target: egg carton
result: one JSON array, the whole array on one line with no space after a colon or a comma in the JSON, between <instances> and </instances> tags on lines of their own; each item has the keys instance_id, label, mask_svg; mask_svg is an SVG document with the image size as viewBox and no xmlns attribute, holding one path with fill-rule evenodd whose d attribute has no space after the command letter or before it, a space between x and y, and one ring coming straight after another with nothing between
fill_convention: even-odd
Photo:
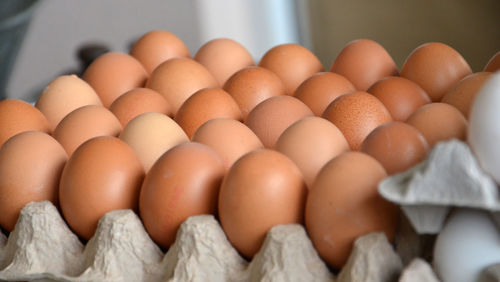
<instances>
[{"instance_id":1,"label":"egg carton","mask_svg":"<svg viewBox=\"0 0 500 282\"><path fill-rule=\"evenodd\" d=\"M489 211L500 229L500 191L494 180L486 173L482 169L467 144L461 141L454 139L449 141L439 143L435 146L426 160L410 169L404 172L385 179L379 184L379 193L386 199L400 205L402 209L418 233L423 234L436 234L440 232L451 209L456 207L481 209Z\"/></svg>"},{"instance_id":2,"label":"egg carton","mask_svg":"<svg viewBox=\"0 0 500 282\"><path fill-rule=\"evenodd\" d=\"M15 281L23 280L36 281L338 281L395 281L404 270L402 260L382 233L373 233L357 238L351 254L346 264L336 277L318 255L303 226L296 224L275 226L269 231L261 249L249 263L231 245L217 220L212 215L201 215L188 218L180 227L175 243L165 253L154 243L145 230L138 216L131 210L118 210L107 213L100 220L95 235L84 245L70 229L60 215L56 207L50 202L31 202L23 208L15 228L8 238L0 232L0 280Z\"/></svg>"}]
</instances>

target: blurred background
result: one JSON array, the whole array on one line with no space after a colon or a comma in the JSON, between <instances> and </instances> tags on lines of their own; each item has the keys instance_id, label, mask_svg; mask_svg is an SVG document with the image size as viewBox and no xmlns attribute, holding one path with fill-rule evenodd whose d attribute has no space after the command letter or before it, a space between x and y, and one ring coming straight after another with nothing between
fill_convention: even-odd
<instances>
[{"instance_id":1,"label":"blurred background","mask_svg":"<svg viewBox=\"0 0 500 282\"><path fill-rule=\"evenodd\" d=\"M22 0L1 0L0 5L0 95L33 102L49 81L60 75L81 72L82 64L77 52L90 44L106 47L113 51L128 52L133 42L143 34L154 29L163 29L174 33L184 41L193 55L206 41L219 37L227 37L238 41L248 49L257 62L268 49L281 43L299 43L313 51L328 71L339 51L350 41L361 38L373 39L385 47L400 68L411 51L421 44L432 41L439 41L450 45L462 54L474 71L481 71L487 62L500 48L500 0L422 0L418 1L384 0L371 1L365 0L308 0L198 0L186 1L164 0L137 1L129 0L44 1Z\"/></svg>"}]
</instances>

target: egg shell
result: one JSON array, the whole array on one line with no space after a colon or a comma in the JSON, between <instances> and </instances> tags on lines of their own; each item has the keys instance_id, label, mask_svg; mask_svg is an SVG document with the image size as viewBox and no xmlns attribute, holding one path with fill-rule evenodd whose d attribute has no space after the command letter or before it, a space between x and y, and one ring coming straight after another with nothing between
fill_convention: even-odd
<instances>
[{"instance_id":1,"label":"egg shell","mask_svg":"<svg viewBox=\"0 0 500 282\"><path fill-rule=\"evenodd\" d=\"M477 73L474 73L465 77L461 80L449 91L445 94L441 102L449 104L457 108L468 120L470 112L470 109L475 98L477 94L486 81L490 78L491 74L490 72L481 72Z\"/></svg>"},{"instance_id":2,"label":"egg shell","mask_svg":"<svg viewBox=\"0 0 500 282\"><path fill-rule=\"evenodd\" d=\"M498 70L500 70L500 51L499 51L495 54L494 54L485 66L484 69L485 72L494 72Z\"/></svg>"},{"instance_id":3,"label":"egg shell","mask_svg":"<svg viewBox=\"0 0 500 282\"><path fill-rule=\"evenodd\" d=\"M413 126L421 132L427 141L431 149L436 143L454 138L462 140L465 140L467 129L467 121L461 112L451 105L443 103L430 103L420 108L411 115L406 122L408 124Z\"/></svg>"},{"instance_id":4,"label":"egg shell","mask_svg":"<svg viewBox=\"0 0 500 282\"><path fill-rule=\"evenodd\" d=\"M151 89L145 88L135 88L125 93L119 97L110 105L109 109L119 120L124 128L130 120L141 114L149 112L156 112L164 114L168 116L172 116L171 107L161 94Z\"/></svg>"},{"instance_id":5,"label":"egg shell","mask_svg":"<svg viewBox=\"0 0 500 282\"><path fill-rule=\"evenodd\" d=\"M364 140L360 150L376 159L384 168L389 175L403 172L426 159L429 150L429 146L424 136L414 127L403 122L396 121L383 124L372 131Z\"/></svg>"},{"instance_id":6,"label":"egg shell","mask_svg":"<svg viewBox=\"0 0 500 282\"><path fill-rule=\"evenodd\" d=\"M163 154L147 174L141 189L139 207L142 220L147 231L154 241L164 248L168 248L175 240L177 231L180 225L190 216L204 214L215 214L217 209L217 201L220 185L225 171L222 161L215 151L203 144L188 141L175 147Z\"/></svg>"},{"instance_id":7,"label":"egg shell","mask_svg":"<svg viewBox=\"0 0 500 282\"><path fill-rule=\"evenodd\" d=\"M224 38L218 38L209 41L202 46L197 52L194 57L195 60L206 67L213 75L221 86L223 86L229 77L233 75L236 72L245 67L255 65L255 63L250 53L240 44L232 39Z\"/></svg>"},{"instance_id":8,"label":"egg shell","mask_svg":"<svg viewBox=\"0 0 500 282\"><path fill-rule=\"evenodd\" d=\"M498 125L500 118L500 72L496 72L491 77L483 86L477 95L473 103L470 114L470 121L468 131L467 141L478 160L481 167L493 177L497 183L500 183L500 150L498 150L498 138L500 135L500 129Z\"/></svg>"},{"instance_id":9,"label":"egg shell","mask_svg":"<svg viewBox=\"0 0 500 282\"><path fill-rule=\"evenodd\" d=\"M495 225L490 215L484 211L469 209L459 209L451 214L445 226L439 234L434 245L433 256L433 265L436 272L443 281L465 282L476 281L483 281L480 277L482 271L489 266L496 264L500 261L500 231Z\"/></svg>"},{"instance_id":10,"label":"egg shell","mask_svg":"<svg viewBox=\"0 0 500 282\"><path fill-rule=\"evenodd\" d=\"M358 91L366 91L372 84L386 76L398 76L399 74L397 67L394 61L387 51L378 43L372 40L366 39L360 39L349 42L337 56L332 65L329 71L342 75L351 81Z\"/></svg>"},{"instance_id":11,"label":"egg shell","mask_svg":"<svg viewBox=\"0 0 500 282\"><path fill-rule=\"evenodd\" d=\"M290 43L276 46L266 52L259 63L259 66L269 69L278 75L285 85L286 93L289 95L293 95L299 85L305 80L314 74L324 70L322 65L318 58L313 53L303 46L296 44Z\"/></svg>"},{"instance_id":12,"label":"egg shell","mask_svg":"<svg viewBox=\"0 0 500 282\"><path fill-rule=\"evenodd\" d=\"M287 128L281 135L276 144L276 150L284 154L292 160L298 167L301 171L308 188L312 187L312 185L317 174L326 163L336 156L344 152L349 150L349 146L341 131L334 125L330 122L322 118L313 116L315 117L306 117L297 121Z\"/></svg>"},{"instance_id":13,"label":"egg shell","mask_svg":"<svg viewBox=\"0 0 500 282\"><path fill-rule=\"evenodd\" d=\"M51 132L50 125L45 116L35 107L21 100L11 99L0 100L0 147L11 137L21 132L34 130L49 133Z\"/></svg>"},{"instance_id":14,"label":"egg shell","mask_svg":"<svg viewBox=\"0 0 500 282\"><path fill-rule=\"evenodd\" d=\"M174 116L187 98L200 89L218 87L218 83L211 73L202 65L192 59L184 58L174 58L166 61L158 66L153 72L147 83L147 88L150 88L162 94L172 108L172 112Z\"/></svg>"},{"instance_id":15,"label":"egg shell","mask_svg":"<svg viewBox=\"0 0 500 282\"><path fill-rule=\"evenodd\" d=\"M54 131L53 136L64 148L69 156L84 142L94 137L101 136L118 136L122 130L122 126L118 120L109 110L102 106L92 105L87 105L73 111L64 118L58 125Z\"/></svg>"},{"instance_id":16,"label":"egg shell","mask_svg":"<svg viewBox=\"0 0 500 282\"><path fill-rule=\"evenodd\" d=\"M0 226L10 232L13 231L21 210L27 203L34 201L51 201L55 206L59 206L58 195L59 180L67 158L66 153L62 147L56 140L46 133L38 131L27 131L18 134L10 138L0 149Z\"/></svg>"},{"instance_id":17,"label":"egg shell","mask_svg":"<svg viewBox=\"0 0 500 282\"><path fill-rule=\"evenodd\" d=\"M252 258L260 249L267 233L272 227L281 224L302 223L304 206L307 190L300 171L293 162L281 153L267 149L251 151L239 159L231 168L224 180L220 189L218 207L220 222L229 240L236 249L247 258Z\"/></svg>"},{"instance_id":18,"label":"egg shell","mask_svg":"<svg viewBox=\"0 0 500 282\"><path fill-rule=\"evenodd\" d=\"M134 152L126 143L115 137L103 136L90 139L79 147L69 159L62 173L59 190L60 205L64 218L75 233L87 241L94 235L99 219L106 213L112 210L125 209L137 210L140 189L144 176L144 171L140 162Z\"/></svg>"},{"instance_id":19,"label":"egg shell","mask_svg":"<svg viewBox=\"0 0 500 282\"><path fill-rule=\"evenodd\" d=\"M183 57L190 58L190 52L182 40L174 34L170 32L162 30L154 30L145 34L135 42L130 52L130 55L137 59L144 67L148 74L151 74L158 65L169 59L177 57Z\"/></svg>"},{"instance_id":20,"label":"egg shell","mask_svg":"<svg viewBox=\"0 0 500 282\"><path fill-rule=\"evenodd\" d=\"M386 77L373 84L367 91L381 101L388 110L394 120L399 121L406 121L408 117L420 107L431 102L429 97L421 87L413 81L400 77L390 76L392 77Z\"/></svg>"},{"instance_id":21,"label":"egg shell","mask_svg":"<svg viewBox=\"0 0 500 282\"><path fill-rule=\"evenodd\" d=\"M425 90L433 102L439 102L446 93L460 80L464 77L472 73L470 67L461 54L448 45L438 42L430 42L419 46L411 52L404 62L401 72L401 76L417 83Z\"/></svg>"},{"instance_id":22,"label":"egg shell","mask_svg":"<svg viewBox=\"0 0 500 282\"><path fill-rule=\"evenodd\" d=\"M190 139L194 133L202 124L211 119L216 118L230 118L241 121L242 119L240 110L237 104L231 96L227 92L220 88L206 88L198 91L189 97L182 105L179 109L175 117L175 120L183 129Z\"/></svg>"},{"instance_id":23,"label":"egg shell","mask_svg":"<svg viewBox=\"0 0 500 282\"><path fill-rule=\"evenodd\" d=\"M250 111L261 102L271 97L286 94L285 86L279 77L271 71L261 67L251 66L240 70L230 77L224 85L223 89L231 95L241 109L243 121L244 119L245 121Z\"/></svg>"},{"instance_id":24,"label":"egg shell","mask_svg":"<svg viewBox=\"0 0 500 282\"><path fill-rule=\"evenodd\" d=\"M134 150L141 161L145 171L148 172L161 155L176 145L189 141L189 139L182 129L174 120L163 114L153 112L149 113L145 113L138 116L129 122L120 135L120 139L126 142Z\"/></svg>"},{"instance_id":25,"label":"egg shell","mask_svg":"<svg viewBox=\"0 0 500 282\"><path fill-rule=\"evenodd\" d=\"M328 72L322 72L313 75L300 84L293 95L307 105L313 112L317 116L321 116L326 108L334 99L343 94L356 91L356 90L353 84L346 78L339 74Z\"/></svg>"},{"instance_id":26,"label":"egg shell","mask_svg":"<svg viewBox=\"0 0 500 282\"><path fill-rule=\"evenodd\" d=\"M385 170L375 159L361 152L346 152L329 161L321 170L308 194L305 211L305 223L308 234L320 256L331 266L338 269L342 268L350 254L354 242L359 236L374 232L384 232L390 242L393 239L397 223L398 207L384 200L377 192L377 184L387 176Z\"/></svg>"},{"instance_id":27,"label":"egg shell","mask_svg":"<svg viewBox=\"0 0 500 282\"><path fill-rule=\"evenodd\" d=\"M103 105L99 97L92 87L86 82L75 75L64 75L56 78L49 83L40 95L36 102L35 107L39 109L45 116L49 122L51 127L51 131L53 131L59 122L69 113L76 109L86 105Z\"/></svg>"},{"instance_id":28,"label":"egg shell","mask_svg":"<svg viewBox=\"0 0 500 282\"><path fill-rule=\"evenodd\" d=\"M109 107L117 97L134 88L143 87L148 79L148 74L140 62L128 54L116 52L110 52L102 55L92 62L85 71L82 78L88 83L89 83L99 96L104 106Z\"/></svg>"},{"instance_id":29,"label":"egg shell","mask_svg":"<svg viewBox=\"0 0 500 282\"><path fill-rule=\"evenodd\" d=\"M328 120L338 127L345 137L349 145L351 150L359 150L363 141L370 132L378 126L384 123L392 121L390 114L383 104L371 94L364 92L359 91L346 94L340 96L329 105L323 114L322 117Z\"/></svg>"},{"instance_id":30,"label":"egg shell","mask_svg":"<svg viewBox=\"0 0 500 282\"><path fill-rule=\"evenodd\" d=\"M304 117L313 115L312 111L303 103L295 97L289 96L275 96L264 101L255 107L249 114L245 123L259 138L266 148L274 148L276 142L283 131L296 121Z\"/></svg>"},{"instance_id":31,"label":"egg shell","mask_svg":"<svg viewBox=\"0 0 500 282\"><path fill-rule=\"evenodd\" d=\"M235 161L248 152L258 149L263 148L263 144L255 134L249 128L239 121L227 118L217 118L208 121L198 128L192 137L192 141L201 143L207 145L217 152L222 159L226 170L229 170Z\"/></svg>"}]
</instances>

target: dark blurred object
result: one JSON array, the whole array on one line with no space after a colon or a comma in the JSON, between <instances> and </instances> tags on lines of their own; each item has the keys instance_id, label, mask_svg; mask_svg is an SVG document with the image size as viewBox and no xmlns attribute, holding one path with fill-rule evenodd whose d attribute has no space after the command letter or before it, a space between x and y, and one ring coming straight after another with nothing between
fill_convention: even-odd
<instances>
[{"instance_id":1,"label":"dark blurred object","mask_svg":"<svg viewBox=\"0 0 500 282\"><path fill-rule=\"evenodd\" d=\"M79 47L77 52L77 56L80 62L81 72L82 74L92 62L101 55L110 51L110 49L106 46L101 44L93 43L88 43L90 44L86 44Z\"/></svg>"},{"instance_id":2,"label":"dark blurred object","mask_svg":"<svg viewBox=\"0 0 500 282\"><path fill-rule=\"evenodd\" d=\"M8 80L13 68L17 53L20 49L23 40L31 19L33 12L36 8L38 1L36 0L1 0L0 3L0 100L6 98L6 89Z\"/></svg>"}]
</instances>

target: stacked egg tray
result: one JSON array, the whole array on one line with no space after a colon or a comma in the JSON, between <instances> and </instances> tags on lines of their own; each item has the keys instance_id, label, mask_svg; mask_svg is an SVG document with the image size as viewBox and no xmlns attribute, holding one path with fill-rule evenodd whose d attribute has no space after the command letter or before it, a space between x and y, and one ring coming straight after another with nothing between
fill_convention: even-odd
<instances>
[{"instance_id":1,"label":"stacked egg tray","mask_svg":"<svg viewBox=\"0 0 500 282\"><path fill-rule=\"evenodd\" d=\"M30 203L23 208L14 230L7 237L0 232L0 279L11 281L27 280L32 281L440 281L431 266L432 258L437 256L455 267L471 255L470 260L477 260L473 253L461 254L445 249L448 241L455 250L461 246L453 245L453 241L461 240L461 244L476 244L479 253L489 250L494 253L499 250L498 242L478 244L478 238L463 236L475 236L468 229L476 229L473 222L449 234L443 224L451 209L455 209L453 217L457 217L460 210L473 215L472 221L481 221L490 215L497 223L487 230L488 224L478 227L476 233L495 234L500 239L500 199L496 185L480 168L466 144L456 140L437 144L426 161L405 172L386 179L378 186L380 194L390 200L400 204L402 211L394 244L390 244L383 233L371 233L357 238L347 263L338 273L334 273L320 258L302 225L294 224L275 226L269 231L262 247L250 262L245 260L230 243L217 220L212 215L201 215L188 218L180 227L175 242L165 253L151 240L138 216L131 210L117 210L109 212L100 219L95 235L84 245L69 228L54 205L47 201ZM479 281L498 281L500 277L500 251L489 258L498 261L481 270ZM452 256L459 254L459 258L452 261ZM456 183L466 183L457 189ZM445 211L437 214L437 208ZM435 185L428 185L430 180Z\"/></svg>"}]
</instances>

